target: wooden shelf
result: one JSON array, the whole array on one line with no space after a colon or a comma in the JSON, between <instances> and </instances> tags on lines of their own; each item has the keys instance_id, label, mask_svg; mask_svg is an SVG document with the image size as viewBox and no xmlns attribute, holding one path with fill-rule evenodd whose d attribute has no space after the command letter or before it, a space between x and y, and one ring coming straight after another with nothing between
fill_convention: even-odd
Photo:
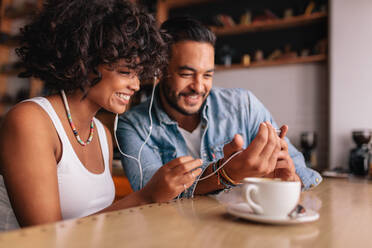
<instances>
[{"instance_id":1,"label":"wooden shelf","mask_svg":"<svg viewBox=\"0 0 372 248\"><path fill-rule=\"evenodd\" d=\"M230 66L216 65L216 71L229 70L239 69L250 68L262 67L273 66L283 65L290 64L304 63L315 62L319 62L326 61L327 57L325 54L320 54L318 55L314 55L303 57L290 58L286 59L269 60L257 62L253 62L249 65L238 64L234 64Z\"/></svg>"},{"instance_id":2,"label":"wooden shelf","mask_svg":"<svg viewBox=\"0 0 372 248\"><path fill-rule=\"evenodd\" d=\"M9 9L5 8L4 16L2 18L10 20L25 18L28 18L34 14L37 13L38 9L38 6L36 5L32 5L28 6L25 6L21 9L17 10Z\"/></svg>"},{"instance_id":3,"label":"wooden shelf","mask_svg":"<svg viewBox=\"0 0 372 248\"><path fill-rule=\"evenodd\" d=\"M19 76L17 75L25 70L19 69L12 69L10 70L4 71L0 71L0 74L4 76Z\"/></svg>"},{"instance_id":4,"label":"wooden shelf","mask_svg":"<svg viewBox=\"0 0 372 248\"><path fill-rule=\"evenodd\" d=\"M43 0L38 0L32 1L36 3L29 3L25 2L20 5L15 6L16 1L10 0L0 0L0 32L3 34L7 34L11 37L2 37L2 42L0 45L0 97L4 97L8 93L8 88L14 79L11 77L15 77L21 72L25 69L17 67L12 67L4 68L3 66L10 63L9 56L12 50L16 47L21 46L20 37L12 35L13 26L13 22L19 18L25 21L28 17L42 8ZM42 83L41 83L34 79L29 80L30 83L29 92L30 97L37 95L41 91ZM7 104L0 103L0 115L3 115L15 102ZM11 7L11 6L19 8L17 10ZM25 91L28 87L26 85Z\"/></svg>"},{"instance_id":5,"label":"wooden shelf","mask_svg":"<svg viewBox=\"0 0 372 248\"><path fill-rule=\"evenodd\" d=\"M212 31L218 36L231 35L245 33L263 31L268 30L281 29L306 25L317 22L321 21L327 17L327 13L319 12L318 13L314 13L310 15L306 15L296 16L284 19L273 20L258 22L253 23L249 25L238 25L230 27L211 27Z\"/></svg>"},{"instance_id":6,"label":"wooden shelf","mask_svg":"<svg viewBox=\"0 0 372 248\"><path fill-rule=\"evenodd\" d=\"M167 20L169 16L169 10L173 8L187 7L190 6L195 5L212 2L217 2L221 0L158 0L157 3L157 11L156 18L159 24L160 24Z\"/></svg>"},{"instance_id":7,"label":"wooden shelf","mask_svg":"<svg viewBox=\"0 0 372 248\"><path fill-rule=\"evenodd\" d=\"M20 46L21 43L19 39L15 38L12 38L6 41L7 42L0 43L0 47L12 48L16 48L16 47Z\"/></svg>"},{"instance_id":8,"label":"wooden shelf","mask_svg":"<svg viewBox=\"0 0 372 248\"><path fill-rule=\"evenodd\" d=\"M216 2L216 0L162 0L163 4L167 4L166 5L169 9L172 8L178 8L187 6L197 4L199 4L211 2Z\"/></svg>"}]
</instances>

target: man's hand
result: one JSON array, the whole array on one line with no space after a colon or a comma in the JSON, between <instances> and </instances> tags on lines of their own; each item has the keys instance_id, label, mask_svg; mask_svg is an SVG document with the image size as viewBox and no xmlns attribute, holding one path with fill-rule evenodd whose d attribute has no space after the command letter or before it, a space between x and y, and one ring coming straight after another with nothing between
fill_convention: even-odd
<instances>
[{"instance_id":1,"label":"man's hand","mask_svg":"<svg viewBox=\"0 0 372 248\"><path fill-rule=\"evenodd\" d=\"M281 150L279 154L277 163L274 171L271 176L275 178L281 178L282 180L289 181L300 181L300 179L296 173L294 164L288 152L288 145L284 138L286 135L288 131L288 126L284 124L281 128L280 141L281 146Z\"/></svg>"},{"instance_id":2,"label":"man's hand","mask_svg":"<svg viewBox=\"0 0 372 248\"><path fill-rule=\"evenodd\" d=\"M259 130L255 138L249 146L238 155L231 160L224 168L225 171L236 183L246 177L262 177L272 173L276 167L281 148L281 144L280 139L277 135L273 126L268 122L260 124ZM224 150L224 162L235 152L242 150L243 142L241 135L236 135L231 143L225 145Z\"/></svg>"},{"instance_id":3,"label":"man's hand","mask_svg":"<svg viewBox=\"0 0 372 248\"><path fill-rule=\"evenodd\" d=\"M197 176L202 172L202 168L196 168L202 166L202 160L193 158L189 156L183 156L178 158L177 158L162 166L154 175L141 191L143 196L147 201L152 202L164 202L169 201L173 199L188 188L193 184Z\"/></svg>"}]
</instances>

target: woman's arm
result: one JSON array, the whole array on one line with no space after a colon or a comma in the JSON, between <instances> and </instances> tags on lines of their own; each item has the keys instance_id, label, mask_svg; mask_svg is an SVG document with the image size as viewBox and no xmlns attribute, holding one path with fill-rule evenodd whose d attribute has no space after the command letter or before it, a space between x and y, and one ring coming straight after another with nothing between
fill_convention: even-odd
<instances>
[{"instance_id":1,"label":"woman's arm","mask_svg":"<svg viewBox=\"0 0 372 248\"><path fill-rule=\"evenodd\" d=\"M189 156L185 156L177 158L162 166L152 177L143 189L134 192L122 199L115 202L110 206L98 212L100 213L132 207L157 202L162 202L171 200L185 190L184 185L189 188L197 176L201 173L201 169L197 169L195 168L201 167L202 161L198 159L194 159ZM112 155L113 151L112 146L112 138L110 132L106 129L106 134L107 134L110 153L110 159L112 160ZM192 170L196 169L192 174L190 173ZM110 165L111 167L111 160Z\"/></svg>"},{"instance_id":2,"label":"woman's arm","mask_svg":"<svg viewBox=\"0 0 372 248\"><path fill-rule=\"evenodd\" d=\"M107 212L111 211L116 210L132 207L140 205L147 204L151 203L151 201L145 197L144 197L142 193L137 191L132 193L124 198L113 203L113 204L106 208L98 212L99 213ZM105 129L108 143L109 151L109 159L110 171L112 172L113 151L113 142L111 133L108 128L104 125Z\"/></svg>"},{"instance_id":3,"label":"woman's arm","mask_svg":"<svg viewBox=\"0 0 372 248\"><path fill-rule=\"evenodd\" d=\"M0 134L0 155L1 173L3 176L11 204L18 221L21 226L27 226L57 221L62 219L59 198L57 177L56 146L59 138L49 117L40 107L35 104L30 102L25 102L17 105L7 114L1 127Z\"/></svg>"}]
</instances>

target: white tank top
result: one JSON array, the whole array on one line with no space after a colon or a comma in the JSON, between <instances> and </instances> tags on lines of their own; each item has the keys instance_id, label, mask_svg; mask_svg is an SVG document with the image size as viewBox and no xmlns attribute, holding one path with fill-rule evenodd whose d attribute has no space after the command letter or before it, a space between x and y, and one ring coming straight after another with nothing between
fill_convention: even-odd
<instances>
[{"instance_id":1,"label":"white tank top","mask_svg":"<svg viewBox=\"0 0 372 248\"><path fill-rule=\"evenodd\" d=\"M48 114L53 122L62 144L62 155L57 167L57 172L59 192L60 204L63 219L77 218L86 216L102 210L112 204L115 196L115 189L109 167L109 152L107 139L105 129L100 121L94 118L94 122L97 128L104 164L104 172L100 174L95 174L87 170L78 157L69 141L69 140L60 120L49 101L45 98L41 97L37 97L28 100L36 103L42 107ZM4 186L1 181L1 186Z\"/></svg>"},{"instance_id":2,"label":"white tank top","mask_svg":"<svg viewBox=\"0 0 372 248\"><path fill-rule=\"evenodd\" d=\"M57 171L61 211L63 219L77 218L89 215L99 211L111 205L115 196L115 189L109 167L109 152L107 139L105 130L101 122L94 117L94 122L97 128L105 168L103 173L99 174L95 174L87 170L81 162L72 147L60 120L49 101L46 98L38 97L27 100L39 104L49 115L56 129L62 144L62 155L57 167Z\"/></svg>"}]
</instances>

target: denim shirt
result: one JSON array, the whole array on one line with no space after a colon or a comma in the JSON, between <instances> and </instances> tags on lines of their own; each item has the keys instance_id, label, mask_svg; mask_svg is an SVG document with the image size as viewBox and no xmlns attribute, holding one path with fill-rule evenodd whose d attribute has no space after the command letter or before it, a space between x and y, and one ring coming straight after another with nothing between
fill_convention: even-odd
<instances>
[{"instance_id":1,"label":"denim shirt","mask_svg":"<svg viewBox=\"0 0 372 248\"><path fill-rule=\"evenodd\" d=\"M201 109L201 121L202 133L200 155L203 162L202 167L203 171L212 163L224 157L223 146L231 141L236 134L241 134L244 140L244 149L248 146L256 136L261 122L270 121L277 129L277 125L269 112L259 100L249 91L241 89L228 89L213 87ZM147 183L158 169L163 165L178 157L189 155L185 140L179 130L178 123L169 117L160 104L158 88L156 89L153 107L151 113L153 122L151 135L142 151L140 160L143 172L143 185ZM136 106L129 111L120 116L118 124L117 135L120 147L123 152L137 158L140 148L144 142L149 131L150 124L149 111L150 100ZM286 138L290 155L294 163L297 174L302 181L305 190L320 184L322 178L318 172L306 167L303 155ZM141 189L140 182L140 172L138 163L133 159L122 156L122 165L134 191ZM186 192L182 193L182 197L192 197L197 181Z\"/></svg>"}]
</instances>

